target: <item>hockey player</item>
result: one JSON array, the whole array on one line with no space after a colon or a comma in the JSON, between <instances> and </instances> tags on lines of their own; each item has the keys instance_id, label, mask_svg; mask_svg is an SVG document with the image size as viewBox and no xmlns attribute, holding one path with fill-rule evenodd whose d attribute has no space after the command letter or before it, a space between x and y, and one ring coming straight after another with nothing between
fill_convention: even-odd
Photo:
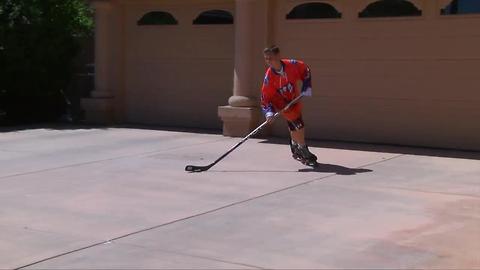
<instances>
[{"instance_id":1,"label":"hockey player","mask_svg":"<svg viewBox=\"0 0 480 270\"><path fill-rule=\"evenodd\" d=\"M262 109L268 122L271 122L276 111L279 111L295 98L301 94L308 96L312 96L311 75L309 67L301 61L291 59L289 60L281 58L278 46L272 46L264 50L264 57L268 68L266 72L261 92ZM316 165L317 157L309 151L305 141L305 125L302 116L302 103L298 102L282 114L287 122L291 137L290 142L291 150L293 158L311 166Z\"/></svg>"}]
</instances>

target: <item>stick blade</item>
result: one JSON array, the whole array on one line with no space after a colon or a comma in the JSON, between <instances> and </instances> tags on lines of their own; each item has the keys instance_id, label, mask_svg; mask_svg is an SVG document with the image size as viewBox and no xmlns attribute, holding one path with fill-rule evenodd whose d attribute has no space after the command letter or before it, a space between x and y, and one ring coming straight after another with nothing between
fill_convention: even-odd
<instances>
[{"instance_id":1,"label":"stick blade","mask_svg":"<svg viewBox=\"0 0 480 270\"><path fill-rule=\"evenodd\" d=\"M185 171L190 172L202 172L207 170L212 166L200 166L188 165L185 167Z\"/></svg>"}]
</instances>

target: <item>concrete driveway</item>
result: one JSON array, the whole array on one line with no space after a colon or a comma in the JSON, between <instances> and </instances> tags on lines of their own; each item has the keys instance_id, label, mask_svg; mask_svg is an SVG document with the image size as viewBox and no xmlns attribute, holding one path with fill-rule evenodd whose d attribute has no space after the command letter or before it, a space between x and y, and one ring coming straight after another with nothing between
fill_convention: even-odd
<instances>
[{"instance_id":1,"label":"concrete driveway","mask_svg":"<svg viewBox=\"0 0 480 270\"><path fill-rule=\"evenodd\" d=\"M0 132L0 268L62 269L203 268L239 269L244 268L383 268L411 268L480 269L480 153L475 153L340 143L314 142L311 150L319 156L320 167L314 169L306 167L290 158L289 147L281 140L252 139L207 173L186 173L183 168L189 163L202 165L214 160L239 139L210 134L128 128L30 128Z\"/></svg>"}]
</instances>

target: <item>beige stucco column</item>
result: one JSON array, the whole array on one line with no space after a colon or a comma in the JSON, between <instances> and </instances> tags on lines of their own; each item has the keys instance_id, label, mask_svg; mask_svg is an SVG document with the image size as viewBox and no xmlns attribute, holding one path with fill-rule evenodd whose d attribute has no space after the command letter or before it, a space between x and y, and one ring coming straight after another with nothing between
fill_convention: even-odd
<instances>
[{"instance_id":1,"label":"beige stucco column","mask_svg":"<svg viewBox=\"0 0 480 270\"><path fill-rule=\"evenodd\" d=\"M255 45L253 40L254 24L253 18L255 9L255 0L236 0L235 19L235 34L234 77L233 96L229 98L229 105L236 107L247 107L256 106L257 103L252 92L253 81L253 70L252 70Z\"/></svg>"},{"instance_id":2,"label":"beige stucco column","mask_svg":"<svg viewBox=\"0 0 480 270\"><path fill-rule=\"evenodd\" d=\"M91 93L90 98L82 99L82 107L85 111L86 121L92 123L109 123L113 122L113 105L114 93L112 88L111 71L111 52L109 43L111 39L110 35L111 27L111 15L113 6L110 0L92 0L91 4L95 11L95 87Z\"/></svg>"},{"instance_id":3,"label":"beige stucco column","mask_svg":"<svg viewBox=\"0 0 480 270\"><path fill-rule=\"evenodd\" d=\"M228 101L228 105L219 107L218 113L223 122L223 134L229 136L243 136L255 128L260 120L259 93L261 81L258 76L262 72L263 61L261 58L268 30L268 1L248 0L236 0L235 5L235 42L233 94Z\"/></svg>"}]
</instances>

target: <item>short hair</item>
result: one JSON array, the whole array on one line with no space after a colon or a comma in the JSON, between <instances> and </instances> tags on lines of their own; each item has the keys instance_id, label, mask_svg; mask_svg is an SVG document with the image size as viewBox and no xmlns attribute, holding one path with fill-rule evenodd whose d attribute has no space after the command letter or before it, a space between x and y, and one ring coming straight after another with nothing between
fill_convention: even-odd
<instances>
[{"instance_id":1,"label":"short hair","mask_svg":"<svg viewBox=\"0 0 480 270\"><path fill-rule=\"evenodd\" d=\"M278 55L280 52L280 50L278 46L274 45L271 46L264 49L264 54L268 54L270 53L276 55Z\"/></svg>"}]
</instances>

